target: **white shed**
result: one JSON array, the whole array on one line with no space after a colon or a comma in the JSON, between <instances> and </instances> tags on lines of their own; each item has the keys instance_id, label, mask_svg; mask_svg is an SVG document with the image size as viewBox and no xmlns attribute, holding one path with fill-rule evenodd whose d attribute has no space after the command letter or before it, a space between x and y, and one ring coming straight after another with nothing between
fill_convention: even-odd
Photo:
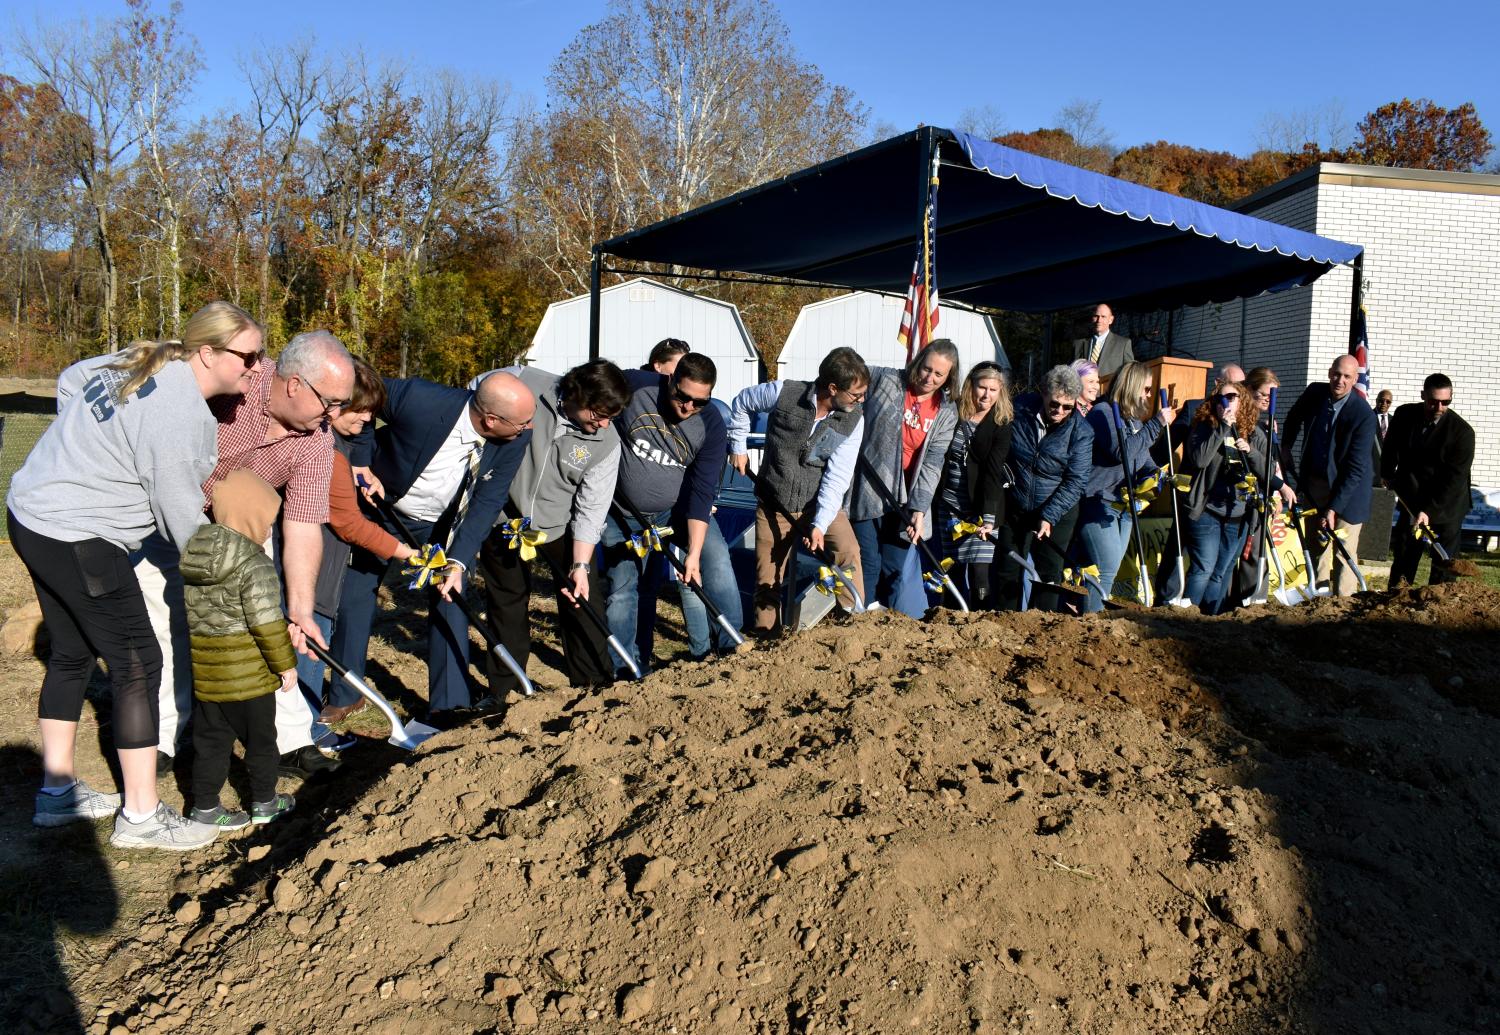
<instances>
[{"instance_id":1,"label":"white shed","mask_svg":"<svg viewBox=\"0 0 1500 1035\"><path fill-rule=\"evenodd\" d=\"M714 361L719 375L714 395L727 401L759 379L759 358L735 305L640 278L604 288L600 294L600 355L627 368L644 365L654 345L665 337L679 338ZM588 359L589 296L585 294L550 304L541 320L531 346L521 361L559 374Z\"/></svg>"},{"instance_id":2,"label":"white shed","mask_svg":"<svg viewBox=\"0 0 1500 1035\"><path fill-rule=\"evenodd\" d=\"M861 292L834 297L802 308L778 359L778 378L813 379L823 357L835 348L846 345L855 348L870 365L899 367L905 364L905 348L897 339L905 302L903 297ZM942 303L935 336L955 341L964 373L981 361L993 361L1007 370L1011 367L992 319L968 308Z\"/></svg>"}]
</instances>

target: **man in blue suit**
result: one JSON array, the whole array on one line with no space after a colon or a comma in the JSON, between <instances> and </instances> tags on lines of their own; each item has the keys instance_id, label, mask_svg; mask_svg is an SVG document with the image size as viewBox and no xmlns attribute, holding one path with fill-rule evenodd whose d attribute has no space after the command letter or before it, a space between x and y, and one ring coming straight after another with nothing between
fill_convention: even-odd
<instances>
[{"instance_id":1,"label":"man in blue suit","mask_svg":"<svg viewBox=\"0 0 1500 1035\"><path fill-rule=\"evenodd\" d=\"M1362 524L1369 518L1375 479L1374 447L1377 421L1367 401L1353 390L1359 374L1357 360L1348 354L1337 357L1330 368L1327 383L1310 384L1293 406L1284 423L1281 450L1283 476L1297 494L1299 506L1316 508L1315 525L1327 534L1342 529L1348 554L1358 563L1358 542ZM1318 581L1328 578L1331 564L1336 595L1351 596L1357 589L1357 580L1331 545L1319 552L1315 538L1309 544L1317 555ZM1305 430L1300 456L1294 460L1294 445Z\"/></svg>"},{"instance_id":2,"label":"man in blue suit","mask_svg":"<svg viewBox=\"0 0 1500 1035\"><path fill-rule=\"evenodd\" d=\"M473 391L447 387L419 379L385 379L388 400L378 416L385 424L372 434L368 428L356 439L350 464L369 484L373 493L385 495L415 537L443 547L450 565L429 589L429 720L471 705L468 678L468 622L451 597L463 591L463 582L509 494L511 482L526 452L536 402L531 392L516 376L497 373ZM363 677L378 588L388 563L356 548L344 584L332 652L351 672ZM390 528L383 514L373 518Z\"/></svg>"}]
</instances>

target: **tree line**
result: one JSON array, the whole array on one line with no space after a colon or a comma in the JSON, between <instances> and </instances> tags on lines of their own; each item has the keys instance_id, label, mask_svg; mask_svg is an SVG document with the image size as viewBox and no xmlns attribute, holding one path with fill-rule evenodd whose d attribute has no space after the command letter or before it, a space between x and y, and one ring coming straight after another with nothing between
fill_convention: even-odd
<instances>
[{"instance_id":1,"label":"tree line","mask_svg":"<svg viewBox=\"0 0 1500 1035\"><path fill-rule=\"evenodd\" d=\"M868 108L800 57L772 0L614 0L602 21L583 28L552 63L545 109L534 110L498 82L361 55L339 56L309 38L243 57L237 105L191 121L186 114L202 64L176 3L159 10L148 0L126 0L119 17L17 32L0 87L0 371L48 376L70 361L141 338L173 337L188 313L212 298L230 299L263 321L273 344L308 326L327 327L386 372L456 383L525 351L547 302L586 290L591 244L849 151L872 138ZM1000 142L1222 205L1327 154L1316 145L1243 159L1161 142L1116 152L1097 133L1097 103L1060 128L998 135ZM1469 104L1449 112L1427 102L1403 101L1366 117L1359 144L1339 160L1471 169L1489 154L1489 137ZM823 295L809 289L716 285L707 290L740 305L750 332L773 356L800 306Z\"/></svg>"}]
</instances>

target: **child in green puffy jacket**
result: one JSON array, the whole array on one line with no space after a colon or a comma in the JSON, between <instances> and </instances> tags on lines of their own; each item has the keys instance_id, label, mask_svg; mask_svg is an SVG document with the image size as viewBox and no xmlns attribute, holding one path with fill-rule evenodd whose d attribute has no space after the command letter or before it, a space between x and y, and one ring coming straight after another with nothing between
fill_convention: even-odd
<instances>
[{"instance_id":1,"label":"child in green puffy jacket","mask_svg":"<svg viewBox=\"0 0 1500 1035\"><path fill-rule=\"evenodd\" d=\"M192 782L194 820L228 830L271 821L294 807L292 795L277 793L278 758L274 692L293 692L296 686L295 657L281 605L281 589L275 566L262 549L280 507L280 497L268 483L249 470L235 470L216 485L213 496L214 523L201 526L184 547L179 567L184 578L194 684L193 739L195 754ZM236 739L242 744L251 787L249 812L224 809L219 800Z\"/></svg>"}]
</instances>

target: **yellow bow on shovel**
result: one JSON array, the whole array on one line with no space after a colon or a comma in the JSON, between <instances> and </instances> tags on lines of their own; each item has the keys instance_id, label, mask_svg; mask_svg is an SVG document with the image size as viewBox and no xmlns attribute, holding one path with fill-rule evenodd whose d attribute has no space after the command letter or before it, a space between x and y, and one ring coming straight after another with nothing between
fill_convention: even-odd
<instances>
[{"instance_id":1,"label":"yellow bow on shovel","mask_svg":"<svg viewBox=\"0 0 1500 1035\"><path fill-rule=\"evenodd\" d=\"M952 518L948 525L952 541L957 541L966 536L978 533L981 528L979 524L957 518Z\"/></svg>"},{"instance_id":2,"label":"yellow bow on shovel","mask_svg":"<svg viewBox=\"0 0 1500 1035\"><path fill-rule=\"evenodd\" d=\"M521 561L531 561L537 556L536 547L547 541L547 532L531 528L531 517L522 517L509 520L500 526L501 534L510 549L519 549Z\"/></svg>"},{"instance_id":3,"label":"yellow bow on shovel","mask_svg":"<svg viewBox=\"0 0 1500 1035\"><path fill-rule=\"evenodd\" d=\"M818 590L826 595L835 595L840 585L852 585L853 573L853 568L841 569L823 564L818 570L817 580L815 584Z\"/></svg>"},{"instance_id":4,"label":"yellow bow on shovel","mask_svg":"<svg viewBox=\"0 0 1500 1035\"><path fill-rule=\"evenodd\" d=\"M945 590L947 574L954 564L953 557L942 558L938 570L924 572L923 577L923 582L932 592L941 594Z\"/></svg>"},{"instance_id":5,"label":"yellow bow on shovel","mask_svg":"<svg viewBox=\"0 0 1500 1035\"><path fill-rule=\"evenodd\" d=\"M640 558L644 558L651 551L661 552L664 548L662 541L665 537L670 536L673 530L668 526L653 526L648 527L637 533L631 535L628 540L628 545L636 554Z\"/></svg>"},{"instance_id":6,"label":"yellow bow on shovel","mask_svg":"<svg viewBox=\"0 0 1500 1035\"><path fill-rule=\"evenodd\" d=\"M408 587L414 590L426 588L443 573L449 564L442 547L434 543L428 543L415 555L408 559L402 573L412 577Z\"/></svg>"}]
</instances>

